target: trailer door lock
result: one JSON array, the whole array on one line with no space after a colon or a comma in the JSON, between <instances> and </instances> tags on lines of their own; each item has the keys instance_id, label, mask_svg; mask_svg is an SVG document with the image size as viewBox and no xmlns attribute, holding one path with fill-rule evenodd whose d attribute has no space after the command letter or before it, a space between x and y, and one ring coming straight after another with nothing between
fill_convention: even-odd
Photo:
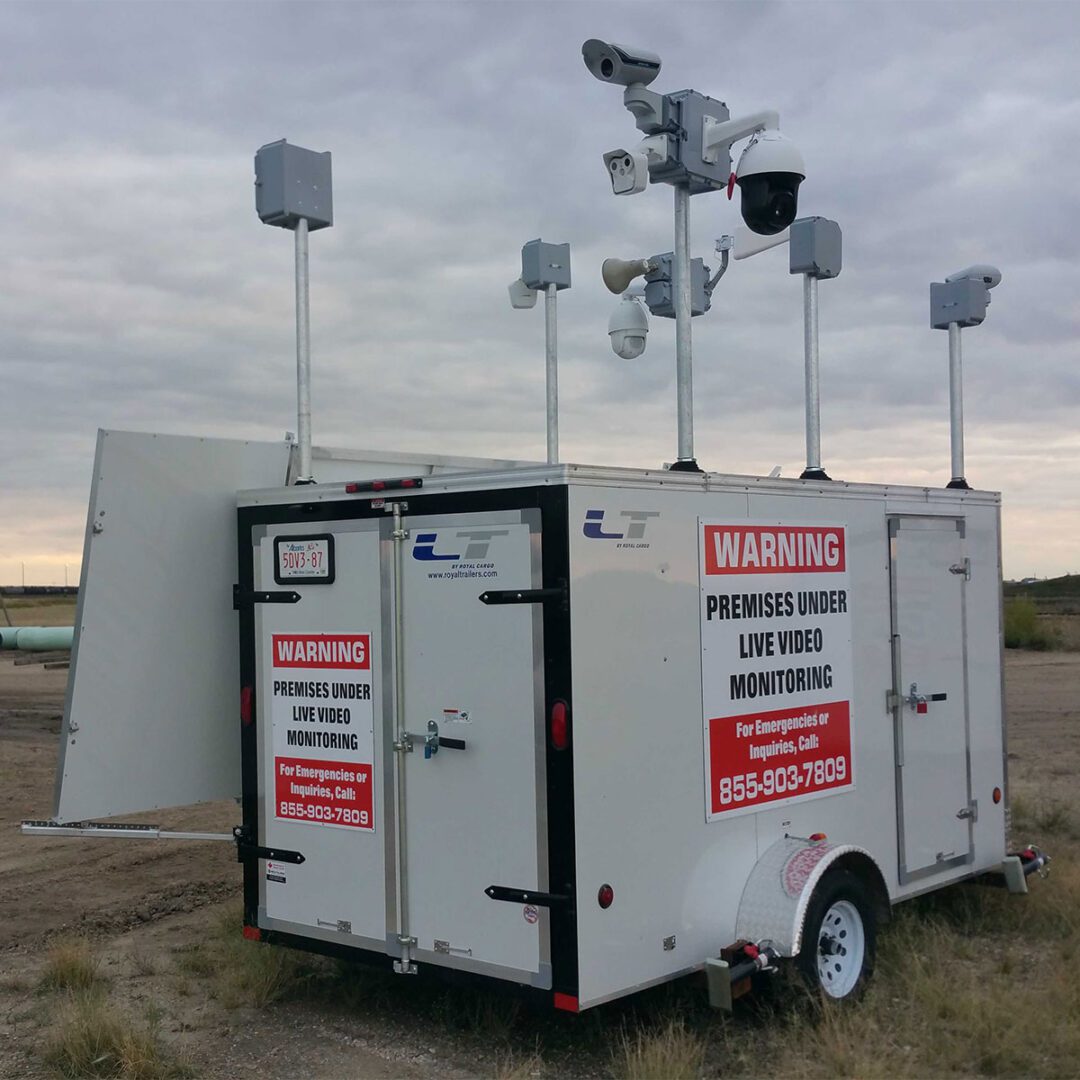
<instances>
[{"instance_id":1,"label":"trailer door lock","mask_svg":"<svg viewBox=\"0 0 1080 1080\"><path fill-rule=\"evenodd\" d=\"M429 760L442 748L458 750L466 749L466 740L440 736L437 722L432 719L427 722L427 732L423 735L403 731L399 740L393 743L393 750L404 753L412 752L415 744L423 744L424 760Z\"/></svg>"}]
</instances>

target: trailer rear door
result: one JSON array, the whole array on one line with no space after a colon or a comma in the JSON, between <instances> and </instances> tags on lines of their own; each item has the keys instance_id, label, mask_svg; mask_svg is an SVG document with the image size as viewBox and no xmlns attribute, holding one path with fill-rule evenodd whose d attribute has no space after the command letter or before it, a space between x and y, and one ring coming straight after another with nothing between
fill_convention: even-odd
<instances>
[{"instance_id":1,"label":"trailer rear door","mask_svg":"<svg viewBox=\"0 0 1080 1080\"><path fill-rule=\"evenodd\" d=\"M490 885L547 891L544 755L542 612L540 603L484 604L478 598L486 591L539 589L542 584L539 512L517 510L405 518L409 533L403 551L401 601L403 716L413 749L400 754L405 807L403 872L408 936L415 939L413 959L482 973L546 988L551 986L547 909L492 900L483 891ZM440 746L427 743L437 730Z\"/></svg>"},{"instance_id":2,"label":"trailer rear door","mask_svg":"<svg viewBox=\"0 0 1080 1080\"><path fill-rule=\"evenodd\" d=\"M968 731L965 583L970 571L965 557L964 522L952 518L894 517L889 522L892 598L895 725L898 801L899 879L902 885L972 859L972 817Z\"/></svg>"}]
</instances>

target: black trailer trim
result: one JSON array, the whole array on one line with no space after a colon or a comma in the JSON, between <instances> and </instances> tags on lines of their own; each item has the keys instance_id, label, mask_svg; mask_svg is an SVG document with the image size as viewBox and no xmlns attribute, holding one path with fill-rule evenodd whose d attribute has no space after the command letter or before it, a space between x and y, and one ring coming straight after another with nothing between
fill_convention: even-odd
<instances>
[{"instance_id":1,"label":"black trailer trim","mask_svg":"<svg viewBox=\"0 0 1080 1080\"><path fill-rule=\"evenodd\" d=\"M564 750L552 745L550 726L554 703L572 704L569 527L569 493L566 484L465 492L433 493L409 490L410 514L466 513L537 508L541 511L542 583L545 589L560 590L566 597L566 603L543 603L547 802L548 885L556 895L577 895L573 739ZM385 499L294 503L237 508L239 589L254 592L254 552L251 529L264 525L384 518L397 500L388 493ZM243 823L256 847L258 838L258 768L254 607L250 603L239 608L240 686L252 688L251 722L240 724ZM555 999L577 999L579 982L576 910L571 903L549 907L552 991L533 992L550 1006ZM380 967L390 967L394 957L353 947L329 945L319 939L260 929L262 939L309 951L356 959ZM258 928L259 860L251 856L244 860L244 926ZM449 981L475 985L495 981L506 988L520 985L494 976L458 972L454 969L422 965Z\"/></svg>"},{"instance_id":2,"label":"black trailer trim","mask_svg":"<svg viewBox=\"0 0 1080 1080\"><path fill-rule=\"evenodd\" d=\"M529 604L555 600L560 601L564 606L568 604L568 588L564 579L559 586L525 590L491 590L483 592L478 598L482 604L490 605Z\"/></svg>"}]
</instances>

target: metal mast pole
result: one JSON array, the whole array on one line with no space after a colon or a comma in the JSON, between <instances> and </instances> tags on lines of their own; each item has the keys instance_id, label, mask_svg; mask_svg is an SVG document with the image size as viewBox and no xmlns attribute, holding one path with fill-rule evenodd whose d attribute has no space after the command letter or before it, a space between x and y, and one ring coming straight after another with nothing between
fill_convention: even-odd
<instances>
[{"instance_id":1,"label":"metal mast pole","mask_svg":"<svg viewBox=\"0 0 1080 1080\"><path fill-rule=\"evenodd\" d=\"M818 278L812 274L803 274L804 282L804 338L805 384L806 466L801 475L802 479L829 479L821 464L820 428L819 334L818 329Z\"/></svg>"},{"instance_id":2,"label":"metal mast pole","mask_svg":"<svg viewBox=\"0 0 1080 1080\"><path fill-rule=\"evenodd\" d=\"M677 422L678 430L677 460L673 468L689 471L699 471L694 456L693 423L691 298L691 271L689 249L689 185L675 185L674 190L674 246L673 257L676 334Z\"/></svg>"},{"instance_id":3,"label":"metal mast pole","mask_svg":"<svg viewBox=\"0 0 1080 1080\"><path fill-rule=\"evenodd\" d=\"M295 280L296 302L297 378L298 434L299 463L296 483L305 484L313 482L311 462L310 332L309 309L309 277L308 220L300 216L295 229Z\"/></svg>"},{"instance_id":4,"label":"metal mast pole","mask_svg":"<svg viewBox=\"0 0 1080 1080\"><path fill-rule=\"evenodd\" d=\"M952 478L947 486L951 488L969 488L964 473L963 413L962 386L961 326L956 322L951 322L948 327L949 358L950 412L951 461Z\"/></svg>"},{"instance_id":5,"label":"metal mast pole","mask_svg":"<svg viewBox=\"0 0 1080 1080\"><path fill-rule=\"evenodd\" d=\"M546 365L547 463L556 464L559 460L558 399L557 338L557 286L550 282L545 288L545 329Z\"/></svg>"}]
</instances>

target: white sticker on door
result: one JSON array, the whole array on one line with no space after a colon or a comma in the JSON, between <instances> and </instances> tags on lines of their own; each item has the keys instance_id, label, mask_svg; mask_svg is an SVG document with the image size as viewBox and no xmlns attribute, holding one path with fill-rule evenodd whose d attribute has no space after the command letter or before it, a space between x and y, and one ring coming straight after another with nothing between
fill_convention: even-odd
<instances>
[{"instance_id":1,"label":"white sticker on door","mask_svg":"<svg viewBox=\"0 0 1080 1080\"><path fill-rule=\"evenodd\" d=\"M369 633L332 633L324 634L272 634L272 671L271 720L273 729L275 818L328 826L374 831L373 762L373 693Z\"/></svg>"}]
</instances>

